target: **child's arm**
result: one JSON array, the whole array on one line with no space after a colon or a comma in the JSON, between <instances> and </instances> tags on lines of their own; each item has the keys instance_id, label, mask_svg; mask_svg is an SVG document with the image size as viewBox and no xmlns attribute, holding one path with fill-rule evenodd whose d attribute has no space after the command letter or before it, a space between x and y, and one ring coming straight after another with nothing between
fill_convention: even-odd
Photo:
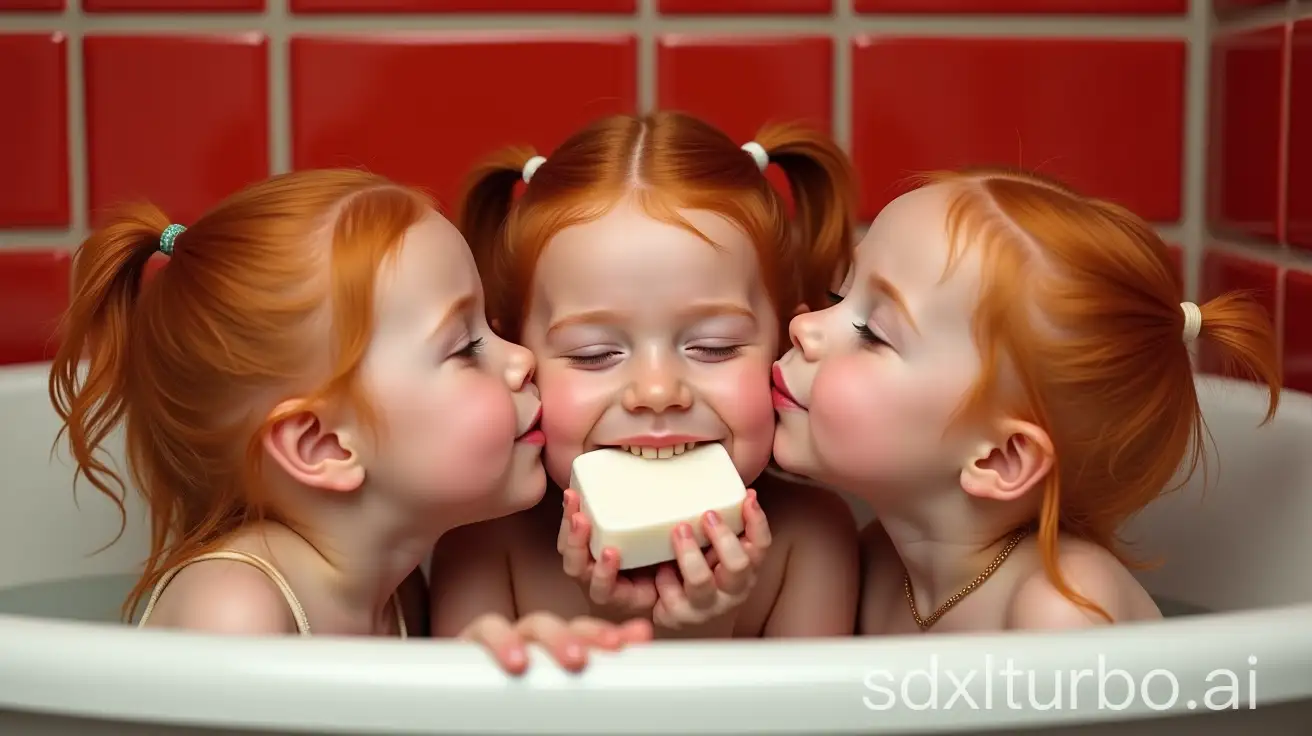
<instances>
[{"instance_id":1,"label":"child's arm","mask_svg":"<svg viewBox=\"0 0 1312 736\"><path fill-rule=\"evenodd\" d=\"M434 549L430 572L431 636L448 638L457 636L480 617L490 614L514 621L517 614L511 582L511 568L508 548L499 543L498 521L470 525L452 530L440 539Z\"/></svg>"},{"instance_id":2,"label":"child's arm","mask_svg":"<svg viewBox=\"0 0 1312 736\"><path fill-rule=\"evenodd\" d=\"M778 596L762 633L763 637L810 637L849 636L854 633L860 588L859 540L854 518L846 502L834 493L813 487L797 486L781 480L776 487L774 509L767 512L787 541L785 569Z\"/></svg>"}]
</instances>

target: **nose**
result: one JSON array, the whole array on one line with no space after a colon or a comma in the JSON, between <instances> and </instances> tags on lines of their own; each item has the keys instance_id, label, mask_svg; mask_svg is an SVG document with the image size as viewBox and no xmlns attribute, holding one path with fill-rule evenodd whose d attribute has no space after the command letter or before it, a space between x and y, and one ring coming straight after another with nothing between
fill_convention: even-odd
<instances>
[{"instance_id":1,"label":"nose","mask_svg":"<svg viewBox=\"0 0 1312 736\"><path fill-rule=\"evenodd\" d=\"M823 316L826 312L807 312L796 315L789 323L789 337L792 344L802 355L806 360L815 360L819 359L823 344Z\"/></svg>"},{"instance_id":2,"label":"nose","mask_svg":"<svg viewBox=\"0 0 1312 736\"><path fill-rule=\"evenodd\" d=\"M691 391L684 381L678 368L667 361L654 361L638 368L633 378L626 387L622 399L622 404L627 411L634 412L642 410L661 412L688 408L692 403Z\"/></svg>"},{"instance_id":3,"label":"nose","mask_svg":"<svg viewBox=\"0 0 1312 736\"><path fill-rule=\"evenodd\" d=\"M520 345L501 340L504 348L506 357L503 371L505 380L511 391L520 391L530 382L534 374L536 366L535 357L531 351Z\"/></svg>"}]
</instances>

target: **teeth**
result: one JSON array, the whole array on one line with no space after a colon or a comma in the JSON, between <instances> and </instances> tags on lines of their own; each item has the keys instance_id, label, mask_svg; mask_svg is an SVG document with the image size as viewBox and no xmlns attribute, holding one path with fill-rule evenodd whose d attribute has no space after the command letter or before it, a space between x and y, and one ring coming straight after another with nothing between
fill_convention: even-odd
<instances>
[{"instance_id":1,"label":"teeth","mask_svg":"<svg viewBox=\"0 0 1312 736\"><path fill-rule=\"evenodd\" d=\"M679 455L694 448L697 443L689 442L676 445L657 448L651 447L624 445L618 446L621 450L646 459L667 459Z\"/></svg>"}]
</instances>

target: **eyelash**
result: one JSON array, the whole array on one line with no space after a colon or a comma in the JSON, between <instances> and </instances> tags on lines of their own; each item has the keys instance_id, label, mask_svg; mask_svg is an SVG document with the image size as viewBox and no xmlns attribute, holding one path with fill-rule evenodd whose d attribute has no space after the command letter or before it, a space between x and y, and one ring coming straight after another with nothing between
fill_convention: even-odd
<instances>
[{"instance_id":1,"label":"eyelash","mask_svg":"<svg viewBox=\"0 0 1312 736\"><path fill-rule=\"evenodd\" d=\"M715 358L724 359L735 357L741 353L741 346L718 346L716 347L695 347L691 349L701 353L706 356ZM599 366L620 353L614 351L595 355L581 356L567 356L570 363L577 366Z\"/></svg>"},{"instance_id":2,"label":"eyelash","mask_svg":"<svg viewBox=\"0 0 1312 736\"><path fill-rule=\"evenodd\" d=\"M465 359L476 359L482 352L485 345L485 339L480 337L467 343L462 349L455 353L455 357Z\"/></svg>"},{"instance_id":3,"label":"eyelash","mask_svg":"<svg viewBox=\"0 0 1312 736\"><path fill-rule=\"evenodd\" d=\"M841 294L831 291L828 292L828 297L832 304L836 304L841 303L844 297Z\"/></svg>"},{"instance_id":4,"label":"eyelash","mask_svg":"<svg viewBox=\"0 0 1312 736\"><path fill-rule=\"evenodd\" d=\"M871 331L867 324L855 324L854 322L853 326L862 342L872 347L885 346L889 345L886 341Z\"/></svg>"}]
</instances>

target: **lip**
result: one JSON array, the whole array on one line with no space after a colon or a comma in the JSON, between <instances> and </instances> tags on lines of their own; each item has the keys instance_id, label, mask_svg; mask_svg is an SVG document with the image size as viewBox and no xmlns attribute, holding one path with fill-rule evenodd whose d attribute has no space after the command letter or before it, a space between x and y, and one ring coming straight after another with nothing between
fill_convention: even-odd
<instances>
[{"instance_id":1,"label":"lip","mask_svg":"<svg viewBox=\"0 0 1312 736\"><path fill-rule=\"evenodd\" d=\"M646 447L663 447L689 443L698 443L714 441L713 439L705 436L686 434L648 434L644 435L637 435L619 439L607 444L616 446L623 445Z\"/></svg>"},{"instance_id":2,"label":"lip","mask_svg":"<svg viewBox=\"0 0 1312 736\"><path fill-rule=\"evenodd\" d=\"M542 434L538 426L542 416L542 409L540 405L536 411L532 420L524 431L514 439L517 441L527 440L533 433Z\"/></svg>"},{"instance_id":3,"label":"lip","mask_svg":"<svg viewBox=\"0 0 1312 736\"><path fill-rule=\"evenodd\" d=\"M789 390L779 365L775 363L772 368L772 380L771 393L774 406L778 409L805 409L802 405Z\"/></svg>"}]
</instances>

